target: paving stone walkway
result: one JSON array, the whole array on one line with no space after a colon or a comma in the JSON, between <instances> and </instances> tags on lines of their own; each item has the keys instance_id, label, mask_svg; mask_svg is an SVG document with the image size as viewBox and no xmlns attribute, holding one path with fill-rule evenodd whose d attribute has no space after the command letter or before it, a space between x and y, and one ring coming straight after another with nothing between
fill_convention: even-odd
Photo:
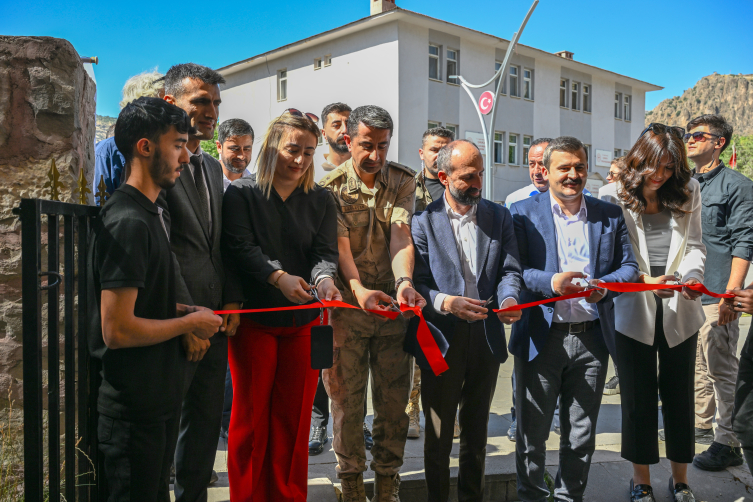
<instances>
[{"instance_id":1,"label":"paving stone walkway","mask_svg":"<svg viewBox=\"0 0 753 502\"><path fill-rule=\"evenodd\" d=\"M597 447L594 457L585 498L586 502L617 501L628 501L627 491L632 470L631 464L620 457L620 395L604 396L597 428ZM512 358L501 367L490 418L487 467L488 493L485 499L497 501L517 500L514 488L515 471L514 460L515 444L507 439L506 432L510 424ZM691 466L689 470L690 483L698 501L731 502L753 501L753 477L745 465L715 473L704 472ZM330 441L322 454L309 458L309 502L335 502L338 482L335 476L335 456L331 446L331 423L328 430ZM423 429L422 439L409 440L406 446L405 463L401 471L401 498L402 502L425 501L426 497L423 487ZM214 466L221 479L210 491L209 502L224 502L229 500L226 460L226 446L221 439ZM660 442L661 463L651 468L656 501L672 501L667 488L670 473L669 463L664 456L664 445ZM559 438L553 431L547 442L548 454L547 458L548 470L552 475L557 471ZM751 321L749 316L741 320L741 337L740 350ZM451 462L453 475L457 474L458 444L456 439ZM366 482L373 481L373 471L366 471ZM369 405L367 421L373 420L373 411ZM698 454L706 448L696 444ZM610 360L610 378L613 373Z\"/></svg>"}]
</instances>

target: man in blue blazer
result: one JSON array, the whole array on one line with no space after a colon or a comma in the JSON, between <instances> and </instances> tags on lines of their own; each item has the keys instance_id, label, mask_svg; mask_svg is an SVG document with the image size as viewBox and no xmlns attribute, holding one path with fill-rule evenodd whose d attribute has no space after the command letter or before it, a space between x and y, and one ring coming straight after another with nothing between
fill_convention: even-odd
<instances>
[{"instance_id":1,"label":"man in blue blazer","mask_svg":"<svg viewBox=\"0 0 753 502\"><path fill-rule=\"evenodd\" d=\"M579 501L583 498L595 442L596 424L608 365L608 350L614 352L614 295L602 289L594 289L588 297L561 301L524 310L521 320L513 326L509 348L515 359L517 417L516 460L519 498L524 501L545 501L549 493L544 478L547 439L557 399L560 395L561 433L559 470L556 477L554 499L558 501ZM549 143L544 154L545 177L549 180L550 190L515 204L511 209L522 265L525 286L519 300L524 303L575 293L597 286L599 282L632 282L638 277L638 269L621 209L617 206L582 194L589 171L584 145L574 137L560 137Z\"/></svg>"},{"instance_id":2,"label":"man in blue blazer","mask_svg":"<svg viewBox=\"0 0 753 502\"><path fill-rule=\"evenodd\" d=\"M427 370L422 372L422 403L426 419L424 451L428 501L446 502L449 496L451 451L456 410L459 404L460 445L458 487L458 500L482 502L483 497L488 418L500 365L507 357L503 322L509 324L520 318L521 312L489 313L489 308L516 306L521 282L521 270L512 219L507 209L481 198L483 160L477 146L466 140L457 140L443 147L438 154L439 179L445 187L444 195L412 219L412 232L416 253L414 277L416 289L429 303L422 311L450 369L439 376L433 374L416 340L415 330L409 330L405 349L415 356L420 367Z\"/></svg>"}]
</instances>

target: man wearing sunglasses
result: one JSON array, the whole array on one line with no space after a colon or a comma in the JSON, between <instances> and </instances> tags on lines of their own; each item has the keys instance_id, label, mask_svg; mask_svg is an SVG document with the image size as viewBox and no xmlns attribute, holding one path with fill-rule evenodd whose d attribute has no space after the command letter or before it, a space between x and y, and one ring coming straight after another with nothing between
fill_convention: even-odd
<instances>
[{"instance_id":1,"label":"man wearing sunglasses","mask_svg":"<svg viewBox=\"0 0 753 502\"><path fill-rule=\"evenodd\" d=\"M738 172L728 168L720 160L720 155L729 145L733 129L721 115L703 115L689 121L684 139L687 145L688 158L695 163L694 177L701 183L703 242L707 249L705 285L712 291L721 292L742 287L753 255L753 182ZM693 464L703 470L716 471L743 464L739 442L732 428L735 386L738 372L737 346L739 335L738 315L729 304L704 295L701 299L706 319L699 332L696 366L695 404L696 442L711 445L707 451L695 457ZM716 432L711 427L715 413L717 424Z\"/></svg>"}]
</instances>

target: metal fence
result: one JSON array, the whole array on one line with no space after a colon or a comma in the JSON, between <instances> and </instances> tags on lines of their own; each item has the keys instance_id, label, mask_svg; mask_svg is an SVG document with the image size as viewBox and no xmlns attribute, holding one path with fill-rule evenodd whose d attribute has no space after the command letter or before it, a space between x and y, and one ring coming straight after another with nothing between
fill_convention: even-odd
<instances>
[{"instance_id":1,"label":"metal fence","mask_svg":"<svg viewBox=\"0 0 753 502\"><path fill-rule=\"evenodd\" d=\"M87 342L87 254L90 220L98 215L100 208L40 199L23 199L15 212L20 218L22 226L22 285L24 436L24 502L65 501L97 502L104 499L106 490L100 456L98 455L96 397L100 381L98 361L89 357ZM43 292L47 300L47 365L44 364L42 308ZM61 287L63 292L63 355L60 354L60 299ZM44 386L47 382L47 439L45 443ZM43 266L43 233L47 240L47 264ZM64 402L61 403L61 365L63 373ZM60 258L60 241L61 219L62 223L62 272Z\"/></svg>"}]
</instances>

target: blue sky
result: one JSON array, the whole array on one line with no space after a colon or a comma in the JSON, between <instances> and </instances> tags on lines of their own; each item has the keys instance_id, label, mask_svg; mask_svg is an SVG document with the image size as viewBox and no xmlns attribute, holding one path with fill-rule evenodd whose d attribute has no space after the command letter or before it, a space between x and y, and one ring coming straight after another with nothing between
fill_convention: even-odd
<instances>
[{"instance_id":1,"label":"blue sky","mask_svg":"<svg viewBox=\"0 0 753 502\"><path fill-rule=\"evenodd\" d=\"M286 1L220 1L150 2L139 0L127 2L72 0L66 1L0 0L0 34L51 36L69 39L81 56L99 56L101 62L95 69L98 86L98 114L117 116L122 85L129 76L156 67L163 72L174 64L191 61L217 68L342 25L369 15L369 0ZM611 0L541 0L520 42L550 52L562 50L574 51L577 60L662 86L666 89L647 94L647 109L651 109L663 99L681 94L704 76L715 72L753 74L753 0L673 2L658 0L634 0L623 2ZM397 6L508 39L517 28L530 4L529 0L477 0L471 3L446 0L397 0Z\"/></svg>"}]
</instances>

